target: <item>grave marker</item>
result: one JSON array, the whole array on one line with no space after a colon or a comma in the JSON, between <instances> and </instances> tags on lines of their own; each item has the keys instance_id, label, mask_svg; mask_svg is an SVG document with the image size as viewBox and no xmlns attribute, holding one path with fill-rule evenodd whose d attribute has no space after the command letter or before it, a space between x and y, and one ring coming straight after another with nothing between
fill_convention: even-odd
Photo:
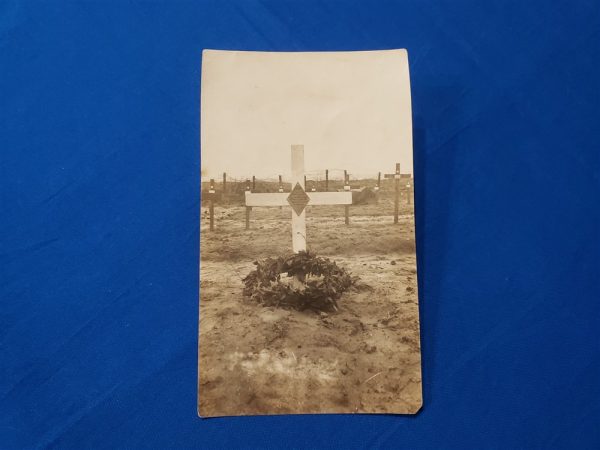
<instances>
[{"instance_id":1,"label":"grave marker","mask_svg":"<svg viewBox=\"0 0 600 450\"><path fill-rule=\"evenodd\" d=\"M210 198L209 207L209 219L210 223L209 227L210 231L214 231L214 197L216 193L214 186L214 179L210 179L209 192L209 200Z\"/></svg>"},{"instance_id":2,"label":"grave marker","mask_svg":"<svg viewBox=\"0 0 600 450\"><path fill-rule=\"evenodd\" d=\"M393 178L395 181L395 191L394 214L394 223L397 224L398 222L399 209L400 187L400 177L401 179L400 170L400 163L396 163L396 169L394 174L384 174L384 178Z\"/></svg>"},{"instance_id":3,"label":"grave marker","mask_svg":"<svg viewBox=\"0 0 600 450\"><path fill-rule=\"evenodd\" d=\"M349 181L349 175L345 169L344 172L344 191L349 191L350 193L351 189ZM349 225L349 205L345 205L345 225Z\"/></svg>"},{"instance_id":4,"label":"grave marker","mask_svg":"<svg viewBox=\"0 0 600 450\"><path fill-rule=\"evenodd\" d=\"M246 207L259 206L292 206L292 248L295 253L306 250L306 205L332 205L341 204L348 205L352 203L352 192L306 192L304 184L304 145L292 145L291 150L292 176L291 180L292 190L289 194L283 193L281 187L279 193L253 193L246 190L245 197Z\"/></svg>"},{"instance_id":5,"label":"grave marker","mask_svg":"<svg viewBox=\"0 0 600 450\"><path fill-rule=\"evenodd\" d=\"M249 230L250 224L250 213L252 209L252 207L250 206L246 206L245 211L245 228ZM246 180L246 191L244 192L250 192L250 184L249 180Z\"/></svg>"}]
</instances>

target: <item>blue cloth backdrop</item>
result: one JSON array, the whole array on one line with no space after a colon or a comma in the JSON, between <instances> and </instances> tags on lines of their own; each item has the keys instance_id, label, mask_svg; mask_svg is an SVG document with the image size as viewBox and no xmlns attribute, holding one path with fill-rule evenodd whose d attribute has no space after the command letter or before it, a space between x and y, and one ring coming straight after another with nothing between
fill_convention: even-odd
<instances>
[{"instance_id":1,"label":"blue cloth backdrop","mask_svg":"<svg viewBox=\"0 0 600 450\"><path fill-rule=\"evenodd\" d=\"M249 1L49 2L3 1L0 11L0 449L15 448L335 448L600 448L600 86L600 4L596 1L364 1ZM411 71L415 140L418 255L425 406L418 416L300 416L200 419L196 416L196 384L199 230L199 105L202 48L286 51L408 48Z\"/></svg>"}]
</instances>

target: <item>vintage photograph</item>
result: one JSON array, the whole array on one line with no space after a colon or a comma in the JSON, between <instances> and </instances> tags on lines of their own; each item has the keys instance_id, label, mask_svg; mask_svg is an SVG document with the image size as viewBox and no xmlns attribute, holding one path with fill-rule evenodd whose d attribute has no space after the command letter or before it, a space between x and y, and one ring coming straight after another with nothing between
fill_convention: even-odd
<instances>
[{"instance_id":1,"label":"vintage photograph","mask_svg":"<svg viewBox=\"0 0 600 450\"><path fill-rule=\"evenodd\" d=\"M204 50L202 61L201 133L200 285L198 367L198 414L202 417L246 415L323 413L376 413L415 414L422 406L421 365L415 234L412 129L408 56L405 50L293 53Z\"/></svg>"}]
</instances>

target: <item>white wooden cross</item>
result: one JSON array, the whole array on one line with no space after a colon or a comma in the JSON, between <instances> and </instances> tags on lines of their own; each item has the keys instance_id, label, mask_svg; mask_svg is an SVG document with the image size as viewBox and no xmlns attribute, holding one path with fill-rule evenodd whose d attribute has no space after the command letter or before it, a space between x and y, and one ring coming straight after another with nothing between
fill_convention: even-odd
<instances>
[{"instance_id":1,"label":"white wooden cross","mask_svg":"<svg viewBox=\"0 0 600 450\"><path fill-rule=\"evenodd\" d=\"M304 184L304 145L291 145L292 193L259 193L245 192L245 200L246 206L292 206L292 248L295 253L306 250L306 205L352 205L352 193L348 191L344 192L306 192Z\"/></svg>"}]
</instances>

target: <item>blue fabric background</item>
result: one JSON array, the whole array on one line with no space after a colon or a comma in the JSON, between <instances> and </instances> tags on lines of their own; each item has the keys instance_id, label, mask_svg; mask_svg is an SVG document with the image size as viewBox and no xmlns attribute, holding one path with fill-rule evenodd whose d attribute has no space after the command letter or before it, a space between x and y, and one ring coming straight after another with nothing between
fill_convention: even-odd
<instances>
[{"instance_id":1,"label":"blue fabric background","mask_svg":"<svg viewBox=\"0 0 600 450\"><path fill-rule=\"evenodd\" d=\"M277 447L384 448L600 448L600 161L600 9L598 1L506 2L239 2L0 3L0 296L0 448L112 448ZM196 385L199 231L199 103L202 48L264 50L346 50L408 48L411 71L415 135L417 228L425 407L417 416L300 416L200 419L196 416Z\"/></svg>"}]
</instances>

